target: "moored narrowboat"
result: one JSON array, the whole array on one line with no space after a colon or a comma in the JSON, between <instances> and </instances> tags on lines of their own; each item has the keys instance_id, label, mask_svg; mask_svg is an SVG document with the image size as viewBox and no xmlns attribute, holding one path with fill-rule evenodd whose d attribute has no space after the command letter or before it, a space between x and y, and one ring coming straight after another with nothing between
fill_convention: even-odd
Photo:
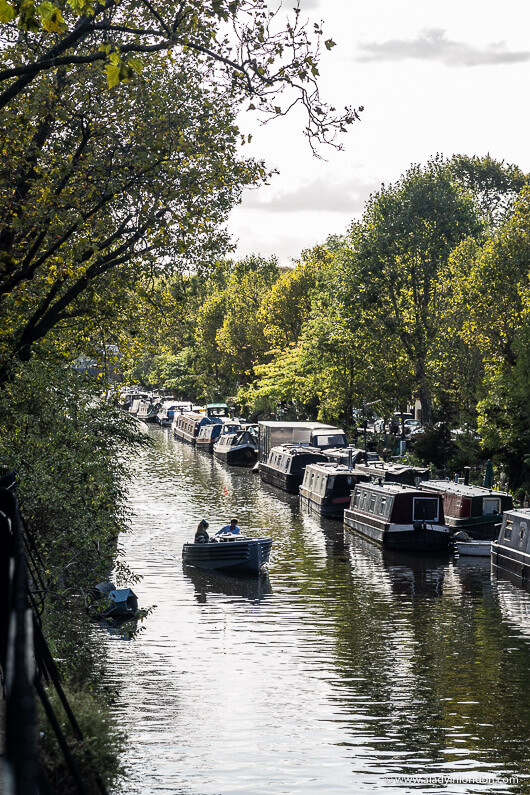
<instances>
[{"instance_id":1,"label":"moored narrowboat","mask_svg":"<svg viewBox=\"0 0 530 795\"><path fill-rule=\"evenodd\" d=\"M347 439L343 430L332 426L316 422L274 421L260 421L258 425L259 433L259 451L258 455L260 463L267 462L270 451L280 445L289 445L303 444L307 446L315 447L321 450L333 448L347 447Z\"/></svg>"},{"instance_id":2,"label":"moored narrowboat","mask_svg":"<svg viewBox=\"0 0 530 795\"><path fill-rule=\"evenodd\" d=\"M351 467L365 463L370 464L373 462L381 460L379 455L375 452L362 449L351 445L347 447L339 448L326 449L325 454L329 461L336 464L340 464Z\"/></svg>"},{"instance_id":3,"label":"moored narrowboat","mask_svg":"<svg viewBox=\"0 0 530 795\"><path fill-rule=\"evenodd\" d=\"M442 494L446 521L453 534L463 529L473 539L495 539L501 526L503 512L513 508L513 498L507 493L488 489L484 487L442 480L433 480L420 487L432 491L436 491Z\"/></svg>"},{"instance_id":4,"label":"moored narrowboat","mask_svg":"<svg viewBox=\"0 0 530 795\"><path fill-rule=\"evenodd\" d=\"M235 432L223 433L214 444L213 448L214 456L220 460L230 465L241 466L252 466L256 463L258 451L258 447L257 434L253 428L242 428Z\"/></svg>"},{"instance_id":5,"label":"moored narrowboat","mask_svg":"<svg viewBox=\"0 0 530 795\"><path fill-rule=\"evenodd\" d=\"M444 519L442 496L435 492L429 492L404 485L372 482L355 485L349 508L344 511L344 524L346 528L363 536L377 544L386 548L414 552L442 552L448 550L450 533Z\"/></svg>"},{"instance_id":6,"label":"moored narrowboat","mask_svg":"<svg viewBox=\"0 0 530 795\"><path fill-rule=\"evenodd\" d=\"M498 537L491 545L491 560L493 569L498 573L505 573L517 584L528 588L530 584L530 508L519 508L504 512L501 528Z\"/></svg>"},{"instance_id":7,"label":"moored narrowboat","mask_svg":"<svg viewBox=\"0 0 530 795\"><path fill-rule=\"evenodd\" d=\"M202 451L212 453L215 444L222 435L233 433L240 429L239 421L233 420L229 420L227 417L225 421L211 423L202 425L199 430L196 440L196 447Z\"/></svg>"},{"instance_id":8,"label":"moored narrowboat","mask_svg":"<svg viewBox=\"0 0 530 795\"><path fill-rule=\"evenodd\" d=\"M299 488L302 483L306 466L311 463L327 461L324 455L318 448L303 445L292 445L286 444L274 447L270 450L267 461L259 463L259 472L262 480L290 493L298 493Z\"/></svg>"},{"instance_id":9,"label":"moored narrowboat","mask_svg":"<svg viewBox=\"0 0 530 795\"><path fill-rule=\"evenodd\" d=\"M188 402L185 403L172 400L164 400L157 415L157 422L163 427L167 427L171 426L175 416L191 410L191 404Z\"/></svg>"},{"instance_id":10,"label":"moored narrowboat","mask_svg":"<svg viewBox=\"0 0 530 795\"><path fill-rule=\"evenodd\" d=\"M406 464L388 463L381 461L370 461L356 464L355 468L359 472L368 476L374 480L384 483L395 483L413 486L418 486L420 482L424 481L429 479L430 473L429 467L418 467Z\"/></svg>"},{"instance_id":11,"label":"moored narrowboat","mask_svg":"<svg viewBox=\"0 0 530 795\"><path fill-rule=\"evenodd\" d=\"M172 425L172 429L174 437L195 446L199 431L202 426L212 424L222 424L221 419L214 417L208 417L204 414L191 411L174 417Z\"/></svg>"},{"instance_id":12,"label":"moored narrowboat","mask_svg":"<svg viewBox=\"0 0 530 795\"><path fill-rule=\"evenodd\" d=\"M349 505L352 490L357 483L368 480L366 476L356 473L353 469L343 465L329 462L320 462L307 465L302 484L299 490L300 507L304 510L316 513L323 517L342 518L345 510Z\"/></svg>"}]
</instances>

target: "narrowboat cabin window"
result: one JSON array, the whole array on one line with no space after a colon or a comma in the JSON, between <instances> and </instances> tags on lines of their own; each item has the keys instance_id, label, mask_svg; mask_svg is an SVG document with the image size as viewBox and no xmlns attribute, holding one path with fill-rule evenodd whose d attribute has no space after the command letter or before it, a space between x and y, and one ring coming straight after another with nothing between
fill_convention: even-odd
<instances>
[{"instance_id":1,"label":"narrowboat cabin window","mask_svg":"<svg viewBox=\"0 0 530 795\"><path fill-rule=\"evenodd\" d=\"M376 500L376 495L372 494L370 498L369 508L368 509L370 513L374 513L375 506Z\"/></svg>"},{"instance_id":2,"label":"narrowboat cabin window","mask_svg":"<svg viewBox=\"0 0 530 795\"><path fill-rule=\"evenodd\" d=\"M504 539L509 540L511 540L512 534L513 524L513 520L506 520L506 522L504 532Z\"/></svg>"},{"instance_id":3,"label":"narrowboat cabin window","mask_svg":"<svg viewBox=\"0 0 530 795\"><path fill-rule=\"evenodd\" d=\"M498 514L501 512L500 503L500 499L496 497L484 497L483 500L483 514L486 515Z\"/></svg>"},{"instance_id":4,"label":"narrowboat cabin window","mask_svg":"<svg viewBox=\"0 0 530 795\"><path fill-rule=\"evenodd\" d=\"M380 502L380 511L379 511L382 516L385 516L386 512L387 497L386 496L382 496Z\"/></svg>"},{"instance_id":5,"label":"narrowboat cabin window","mask_svg":"<svg viewBox=\"0 0 530 795\"><path fill-rule=\"evenodd\" d=\"M521 522L520 527L520 541L522 542L525 536L526 530L527 530L527 526L526 522Z\"/></svg>"},{"instance_id":6,"label":"narrowboat cabin window","mask_svg":"<svg viewBox=\"0 0 530 795\"><path fill-rule=\"evenodd\" d=\"M413 521L422 521L437 522L438 520L439 499L435 498L413 497Z\"/></svg>"}]
</instances>

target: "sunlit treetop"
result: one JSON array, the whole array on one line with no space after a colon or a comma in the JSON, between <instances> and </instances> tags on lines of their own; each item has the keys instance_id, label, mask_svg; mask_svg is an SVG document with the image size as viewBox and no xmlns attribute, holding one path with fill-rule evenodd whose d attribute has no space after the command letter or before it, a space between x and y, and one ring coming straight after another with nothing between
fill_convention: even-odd
<instances>
[{"instance_id":1,"label":"sunlit treetop","mask_svg":"<svg viewBox=\"0 0 530 795\"><path fill-rule=\"evenodd\" d=\"M2 50L0 61L0 109L6 106L32 83L40 73L60 66L74 68L81 64L100 64L105 66L109 88L135 77L142 69L150 54L164 50L167 54L193 52L200 54L209 77L222 83L235 99L248 102L246 107L268 118L284 114L299 103L306 108L305 134L313 147L322 142L339 146L337 137L358 117L362 108L345 108L341 113L320 99L318 84L321 44L329 51L335 45L331 39L324 40L322 25L303 20L298 6L289 15L279 10L270 11L265 0L162 0L154 3L149 0L62 0L38 2L31 0L0 0L0 31Z\"/></svg>"}]
</instances>

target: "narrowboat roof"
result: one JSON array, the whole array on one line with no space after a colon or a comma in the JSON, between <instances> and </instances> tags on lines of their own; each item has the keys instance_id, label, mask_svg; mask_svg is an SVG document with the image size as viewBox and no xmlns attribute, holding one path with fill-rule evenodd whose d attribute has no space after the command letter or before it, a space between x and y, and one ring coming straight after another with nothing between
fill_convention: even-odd
<instances>
[{"instance_id":1,"label":"narrowboat roof","mask_svg":"<svg viewBox=\"0 0 530 795\"><path fill-rule=\"evenodd\" d=\"M453 481L437 480L431 480L426 483L425 488L455 494L471 497L478 496L499 496L510 497L509 493L486 488L482 486L457 483Z\"/></svg>"},{"instance_id":2,"label":"narrowboat roof","mask_svg":"<svg viewBox=\"0 0 530 795\"><path fill-rule=\"evenodd\" d=\"M408 472L429 473L430 471L429 467L418 467L413 465L388 463L380 460L369 460L367 464L356 464L356 468L369 471L374 474L387 472L397 474Z\"/></svg>"},{"instance_id":3,"label":"narrowboat roof","mask_svg":"<svg viewBox=\"0 0 530 795\"><path fill-rule=\"evenodd\" d=\"M422 489L407 485L398 483L389 482L381 483L367 482L358 484L356 488L396 495L397 494L403 494L423 496L426 494L430 494L431 496L442 497L438 492L429 492L428 489Z\"/></svg>"},{"instance_id":4,"label":"narrowboat roof","mask_svg":"<svg viewBox=\"0 0 530 795\"><path fill-rule=\"evenodd\" d=\"M347 466L347 465L323 461L321 462L316 462L308 465L306 469L310 469L328 474L354 474L354 469Z\"/></svg>"},{"instance_id":5,"label":"narrowboat roof","mask_svg":"<svg viewBox=\"0 0 530 795\"><path fill-rule=\"evenodd\" d=\"M283 421L259 421L258 425L260 426L274 428L306 428L312 430L318 429L329 430L331 429L336 430L340 430L335 426L314 422Z\"/></svg>"},{"instance_id":6,"label":"narrowboat roof","mask_svg":"<svg viewBox=\"0 0 530 795\"><path fill-rule=\"evenodd\" d=\"M510 518L514 517L527 520L530 520L530 508L524 508L514 508L504 512L504 516Z\"/></svg>"},{"instance_id":7,"label":"narrowboat roof","mask_svg":"<svg viewBox=\"0 0 530 795\"><path fill-rule=\"evenodd\" d=\"M273 453L277 454L297 456L297 455L310 454L317 454L323 457L323 451L319 448L314 447L307 444L299 443L301 444L289 444L279 445L272 448L269 453L269 457Z\"/></svg>"}]
</instances>

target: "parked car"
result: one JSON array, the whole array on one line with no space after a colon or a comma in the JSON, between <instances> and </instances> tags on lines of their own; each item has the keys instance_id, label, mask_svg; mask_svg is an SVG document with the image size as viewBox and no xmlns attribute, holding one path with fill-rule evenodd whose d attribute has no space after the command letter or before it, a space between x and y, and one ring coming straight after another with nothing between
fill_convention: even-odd
<instances>
[{"instance_id":1,"label":"parked car","mask_svg":"<svg viewBox=\"0 0 530 795\"><path fill-rule=\"evenodd\" d=\"M423 432L423 426L421 421L413 419L406 419L404 422L404 430L406 437L412 434L419 433Z\"/></svg>"}]
</instances>

